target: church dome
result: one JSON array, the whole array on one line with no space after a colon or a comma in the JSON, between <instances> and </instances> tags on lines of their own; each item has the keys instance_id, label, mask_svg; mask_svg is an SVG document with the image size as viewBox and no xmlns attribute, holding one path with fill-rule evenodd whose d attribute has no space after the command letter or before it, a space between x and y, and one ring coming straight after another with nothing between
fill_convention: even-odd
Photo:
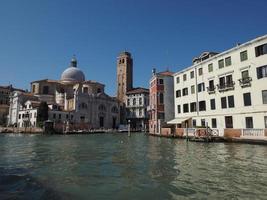
<instances>
[{"instance_id":1,"label":"church dome","mask_svg":"<svg viewBox=\"0 0 267 200\"><path fill-rule=\"evenodd\" d=\"M72 58L71 62L70 67L65 70L62 74L61 77L61 81L72 82L81 82L85 81L85 76L83 72L78 68L77 67L77 62L76 58Z\"/></svg>"}]
</instances>

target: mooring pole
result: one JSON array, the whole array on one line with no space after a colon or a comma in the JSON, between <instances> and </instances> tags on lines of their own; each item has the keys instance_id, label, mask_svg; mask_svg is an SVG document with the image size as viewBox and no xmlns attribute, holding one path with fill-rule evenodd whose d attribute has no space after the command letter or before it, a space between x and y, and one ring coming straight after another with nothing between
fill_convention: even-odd
<instances>
[{"instance_id":1,"label":"mooring pole","mask_svg":"<svg viewBox=\"0 0 267 200\"><path fill-rule=\"evenodd\" d=\"M186 140L188 141L189 140L188 137L188 126L187 122L185 123L186 127Z\"/></svg>"},{"instance_id":2,"label":"mooring pole","mask_svg":"<svg viewBox=\"0 0 267 200\"><path fill-rule=\"evenodd\" d=\"M128 136L130 137L131 136L130 129L130 120L128 120Z\"/></svg>"}]
</instances>

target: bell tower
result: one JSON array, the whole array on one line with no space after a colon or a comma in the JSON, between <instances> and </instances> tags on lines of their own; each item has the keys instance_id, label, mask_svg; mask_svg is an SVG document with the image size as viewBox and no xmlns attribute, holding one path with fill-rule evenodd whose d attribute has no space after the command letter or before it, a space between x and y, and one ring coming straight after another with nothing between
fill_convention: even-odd
<instances>
[{"instance_id":1,"label":"bell tower","mask_svg":"<svg viewBox=\"0 0 267 200\"><path fill-rule=\"evenodd\" d=\"M118 57L117 58L117 98L120 102L121 103L125 103L126 96L126 92L132 89L133 87L133 78L132 80L133 74L133 61L130 53L125 51L125 52L120 53Z\"/></svg>"}]
</instances>

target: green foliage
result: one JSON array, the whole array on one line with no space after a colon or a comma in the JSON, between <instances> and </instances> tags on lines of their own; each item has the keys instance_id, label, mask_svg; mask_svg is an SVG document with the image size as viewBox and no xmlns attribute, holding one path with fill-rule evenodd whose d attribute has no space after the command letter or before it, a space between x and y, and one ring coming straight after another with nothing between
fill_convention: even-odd
<instances>
[{"instance_id":1,"label":"green foliage","mask_svg":"<svg viewBox=\"0 0 267 200\"><path fill-rule=\"evenodd\" d=\"M42 127L43 126L43 122L47 120L48 120L48 106L46 102L41 102L38 109L37 114L38 112L37 121L38 126Z\"/></svg>"}]
</instances>

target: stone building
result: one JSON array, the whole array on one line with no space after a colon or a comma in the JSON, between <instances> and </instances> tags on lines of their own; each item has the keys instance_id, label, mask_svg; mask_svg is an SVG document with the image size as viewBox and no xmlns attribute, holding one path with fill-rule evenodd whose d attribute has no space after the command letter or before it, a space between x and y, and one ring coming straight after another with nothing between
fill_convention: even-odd
<instances>
[{"instance_id":1,"label":"stone building","mask_svg":"<svg viewBox=\"0 0 267 200\"><path fill-rule=\"evenodd\" d=\"M50 79L39 80L31 82L31 95L40 101L45 101L49 106L49 119L58 123L62 123L68 121L74 124L80 123L87 124L89 128L118 128L120 118L119 113L119 105L117 100L115 97L111 97L104 93L105 85L91 80L86 80L84 74L77 66L77 61L75 57L71 61L70 65L62 74L60 80L48 80ZM15 93L13 96L13 108L10 112L11 119L10 120L10 125L18 122L19 111L20 105L14 105L18 102L25 105L25 101L18 97L24 97L25 94L20 95Z\"/></svg>"},{"instance_id":2,"label":"stone building","mask_svg":"<svg viewBox=\"0 0 267 200\"><path fill-rule=\"evenodd\" d=\"M126 99L125 103L126 107L126 118L127 120L130 124L132 129L137 130L146 130L148 127L148 117L147 108L149 104L149 90L145 88L141 88L139 87L131 90L126 93Z\"/></svg>"},{"instance_id":3,"label":"stone building","mask_svg":"<svg viewBox=\"0 0 267 200\"><path fill-rule=\"evenodd\" d=\"M161 128L170 120L174 118L174 109L173 78L173 73L169 71L158 72L154 69L153 68L152 77L150 80L150 87L149 92L150 90L149 111L150 115L149 122L149 132L152 134L160 134L161 132Z\"/></svg>"},{"instance_id":4,"label":"stone building","mask_svg":"<svg viewBox=\"0 0 267 200\"><path fill-rule=\"evenodd\" d=\"M6 124L9 111L10 99L10 94L14 91L23 91L25 90L15 88L11 85L7 85L9 86L0 86L0 125L4 125Z\"/></svg>"}]
</instances>

